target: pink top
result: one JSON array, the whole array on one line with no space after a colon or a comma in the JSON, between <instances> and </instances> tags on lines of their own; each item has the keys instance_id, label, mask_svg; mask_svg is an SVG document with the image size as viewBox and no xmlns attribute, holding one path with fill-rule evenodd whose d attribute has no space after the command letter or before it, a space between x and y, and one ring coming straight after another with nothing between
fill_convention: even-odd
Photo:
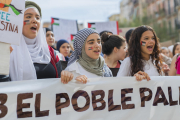
<instances>
[{"instance_id":1,"label":"pink top","mask_svg":"<svg viewBox=\"0 0 180 120\"><path fill-rule=\"evenodd\" d=\"M177 74L180 74L180 56L179 56L176 62L176 64Z\"/></svg>"}]
</instances>

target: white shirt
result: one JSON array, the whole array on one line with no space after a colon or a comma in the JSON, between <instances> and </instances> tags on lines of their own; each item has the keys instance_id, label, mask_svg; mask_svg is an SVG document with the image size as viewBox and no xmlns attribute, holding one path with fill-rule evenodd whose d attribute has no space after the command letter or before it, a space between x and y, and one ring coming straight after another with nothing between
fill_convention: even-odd
<instances>
[{"instance_id":1,"label":"white shirt","mask_svg":"<svg viewBox=\"0 0 180 120\"><path fill-rule=\"evenodd\" d=\"M131 65L130 67L131 63L130 58L128 57L123 60L125 61L122 61L120 68L118 72L117 77L124 76L131 76L130 71L131 73ZM147 60L149 61L143 60L144 66L143 71L144 69L144 73L145 72L150 76L160 76L160 75L157 70L153 63L152 64L152 59Z\"/></svg>"},{"instance_id":2,"label":"white shirt","mask_svg":"<svg viewBox=\"0 0 180 120\"><path fill-rule=\"evenodd\" d=\"M87 78L94 78L101 77L97 75L89 72L84 69L76 60L74 63L73 63L64 70L71 72L74 76L74 78L72 79L74 79L79 76L82 75L86 75Z\"/></svg>"}]
</instances>

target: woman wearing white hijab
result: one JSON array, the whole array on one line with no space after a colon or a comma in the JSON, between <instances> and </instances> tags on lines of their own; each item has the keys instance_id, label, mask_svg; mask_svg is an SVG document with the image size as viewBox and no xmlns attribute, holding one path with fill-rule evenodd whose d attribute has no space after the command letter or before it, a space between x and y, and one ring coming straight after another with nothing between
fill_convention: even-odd
<instances>
[{"instance_id":1,"label":"woman wearing white hijab","mask_svg":"<svg viewBox=\"0 0 180 120\"><path fill-rule=\"evenodd\" d=\"M39 6L35 3L30 1L26 1L25 6L26 9L24 13L24 19L23 34L20 41L20 45L18 46L12 46L14 50L11 54L10 65L10 76L12 81L27 80L35 79L50 78L57 78L61 76L61 79L63 79L65 84L67 79L68 80L73 79L73 75L69 72L65 71L61 72L61 65L59 61L55 58L53 49L47 45L46 39L41 24L41 10Z\"/></svg>"},{"instance_id":2,"label":"woman wearing white hijab","mask_svg":"<svg viewBox=\"0 0 180 120\"><path fill-rule=\"evenodd\" d=\"M69 71L69 72L73 73L75 79L80 82L85 83L87 82L87 78L104 77L112 77L112 74L110 70L105 63L104 59L100 56L101 50L102 49L100 36L99 35L95 30L88 28L86 28L81 30L76 34L73 46L74 46L74 51L69 59L68 66L65 70Z\"/></svg>"}]
</instances>

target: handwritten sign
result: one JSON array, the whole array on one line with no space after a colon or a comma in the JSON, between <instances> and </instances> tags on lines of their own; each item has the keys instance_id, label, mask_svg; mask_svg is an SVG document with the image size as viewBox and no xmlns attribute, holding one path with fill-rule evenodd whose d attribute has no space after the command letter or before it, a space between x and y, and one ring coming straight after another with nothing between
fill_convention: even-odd
<instances>
[{"instance_id":1,"label":"handwritten sign","mask_svg":"<svg viewBox=\"0 0 180 120\"><path fill-rule=\"evenodd\" d=\"M0 0L0 41L6 43L14 44L15 45L19 45L20 38L22 34L23 23L23 19L24 15L23 13L25 9L25 0Z\"/></svg>"}]
</instances>

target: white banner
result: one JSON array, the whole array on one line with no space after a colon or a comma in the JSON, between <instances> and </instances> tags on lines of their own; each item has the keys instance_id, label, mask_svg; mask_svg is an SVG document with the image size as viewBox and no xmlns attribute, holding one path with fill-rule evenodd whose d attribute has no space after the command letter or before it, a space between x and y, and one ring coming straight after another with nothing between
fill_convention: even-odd
<instances>
[{"instance_id":1,"label":"white banner","mask_svg":"<svg viewBox=\"0 0 180 120\"><path fill-rule=\"evenodd\" d=\"M99 33L106 30L110 31L114 34L120 35L119 34L119 29L118 22L116 21L110 21L108 22L102 22L88 23L88 28L90 28L94 29Z\"/></svg>"},{"instance_id":2,"label":"white banner","mask_svg":"<svg viewBox=\"0 0 180 120\"><path fill-rule=\"evenodd\" d=\"M10 44L6 43L4 43L0 42L0 75L9 75L9 68L10 54Z\"/></svg>"},{"instance_id":3,"label":"white banner","mask_svg":"<svg viewBox=\"0 0 180 120\"><path fill-rule=\"evenodd\" d=\"M3 42L12 44L17 45L19 45L20 38L22 34L23 23L24 15L25 4L25 0L1 0L0 3L0 41Z\"/></svg>"},{"instance_id":4,"label":"white banner","mask_svg":"<svg viewBox=\"0 0 180 120\"><path fill-rule=\"evenodd\" d=\"M51 18L51 22L55 38L56 41L59 41L60 39L64 39L70 42L74 40L74 37L75 35L78 31L77 21L75 20L60 19L58 18Z\"/></svg>"},{"instance_id":5,"label":"white banner","mask_svg":"<svg viewBox=\"0 0 180 120\"><path fill-rule=\"evenodd\" d=\"M73 81L67 84L61 84L59 79L47 79L43 80L10 82L4 83L0 83L0 118L3 120L67 120L179 120L180 116L179 112L180 110L180 77L151 77L151 81L146 81L144 80L140 82L136 81L134 77L122 77L120 78L100 78L92 79L86 84L77 83Z\"/></svg>"}]
</instances>

